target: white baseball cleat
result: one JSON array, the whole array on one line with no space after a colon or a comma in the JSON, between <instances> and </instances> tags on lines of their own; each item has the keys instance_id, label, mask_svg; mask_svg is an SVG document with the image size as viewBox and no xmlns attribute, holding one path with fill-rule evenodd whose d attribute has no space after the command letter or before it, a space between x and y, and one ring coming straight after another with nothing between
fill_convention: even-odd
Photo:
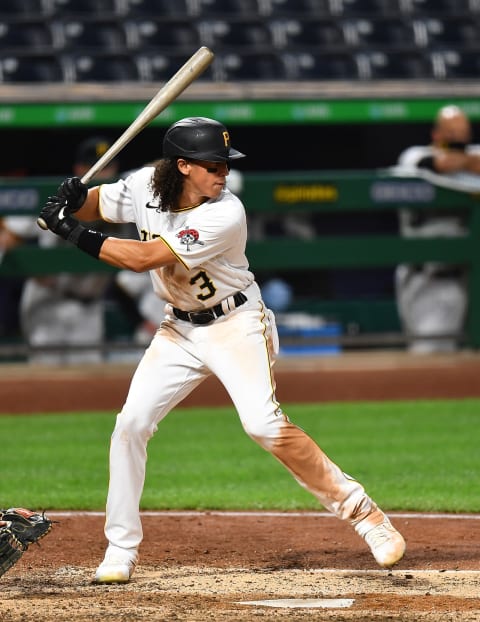
<instances>
[{"instance_id":1,"label":"white baseball cleat","mask_svg":"<svg viewBox=\"0 0 480 622\"><path fill-rule=\"evenodd\" d=\"M97 583L127 583L133 574L138 556L127 551L121 552L117 550L113 551L108 550L103 561L97 568L94 581Z\"/></svg>"},{"instance_id":2,"label":"white baseball cleat","mask_svg":"<svg viewBox=\"0 0 480 622\"><path fill-rule=\"evenodd\" d=\"M364 534L360 533L370 548L373 555L378 564L382 567L387 568L391 567L401 560L404 554L406 547L405 541L401 534L395 529L388 518L385 515L383 522L373 527Z\"/></svg>"}]
</instances>

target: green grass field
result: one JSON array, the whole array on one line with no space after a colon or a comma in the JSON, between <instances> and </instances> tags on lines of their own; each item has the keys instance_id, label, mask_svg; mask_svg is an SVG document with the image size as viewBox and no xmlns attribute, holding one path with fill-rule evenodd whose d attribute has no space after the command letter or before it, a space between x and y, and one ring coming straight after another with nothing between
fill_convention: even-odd
<instances>
[{"instance_id":1,"label":"green grass field","mask_svg":"<svg viewBox=\"0 0 480 622\"><path fill-rule=\"evenodd\" d=\"M289 417L309 433L342 469L362 482L371 496L386 510L480 512L478 481L480 470L480 399L465 400L294 405L284 406ZM322 509L313 497L300 488L284 468L245 435L233 407L203 409L178 409L169 415L150 442L146 485L142 502L142 509ZM115 422L114 413L98 413L21 416L0 416L0 427L3 449L0 507L15 505L46 509L103 510L107 491L109 438Z\"/></svg>"}]
</instances>

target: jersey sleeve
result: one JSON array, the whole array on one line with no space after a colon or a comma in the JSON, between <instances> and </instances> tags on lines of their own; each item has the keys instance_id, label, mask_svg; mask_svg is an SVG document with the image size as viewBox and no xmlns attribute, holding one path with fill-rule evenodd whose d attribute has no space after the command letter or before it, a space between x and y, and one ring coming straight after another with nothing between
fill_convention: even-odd
<instances>
[{"instance_id":1,"label":"jersey sleeve","mask_svg":"<svg viewBox=\"0 0 480 622\"><path fill-rule=\"evenodd\" d=\"M408 148L400 154L397 165L410 168L418 168L421 161L428 157L432 157L433 153L431 147L419 146L415 146Z\"/></svg>"},{"instance_id":2,"label":"jersey sleeve","mask_svg":"<svg viewBox=\"0 0 480 622\"><path fill-rule=\"evenodd\" d=\"M99 187L99 207L102 219L108 222L121 223L129 223L136 222L135 205L134 199L135 193L139 191L143 194L151 179L152 171L151 167L145 167L130 174L125 178L110 184L104 184Z\"/></svg>"}]
</instances>

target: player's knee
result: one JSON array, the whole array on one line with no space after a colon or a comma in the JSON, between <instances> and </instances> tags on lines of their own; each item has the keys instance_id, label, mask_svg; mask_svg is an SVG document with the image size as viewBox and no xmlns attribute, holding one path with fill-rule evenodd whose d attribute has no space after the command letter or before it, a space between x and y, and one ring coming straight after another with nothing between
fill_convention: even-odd
<instances>
[{"instance_id":1,"label":"player's knee","mask_svg":"<svg viewBox=\"0 0 480 622\"><path fill-rule=\"evenodd\" d=\"M262 418L253 418L243 422L243 427L245 431L255 442L268 451L270 450L279 434L280 425L280 421L270 418Z\"/></svg>"},{"instance_id":2,"label":"player's knee","mask_svg":"<svg viewBox=\"0 0 480 622\"><path fill-rule=\"evenodd\" d=\"M151 422L146 419L128 411L124 410L117 416L117 419L115 429L115 434L121 439L128 440L139 439L146 441L151 438L155 430L155 429Z\"/></svg>"}]
</instances>

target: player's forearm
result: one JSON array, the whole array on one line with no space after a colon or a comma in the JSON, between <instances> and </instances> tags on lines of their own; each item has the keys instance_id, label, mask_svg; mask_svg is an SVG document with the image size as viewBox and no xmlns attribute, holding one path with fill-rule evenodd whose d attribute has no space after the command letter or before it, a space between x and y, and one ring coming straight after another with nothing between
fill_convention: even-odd
<instances>
[{"instance_id":1,"label":"player's forearm","mask_svg":"<svg viewBox=\"0 0 480 622\"><path fill-rule=\"evenodd\" d=\"M14 248L22 243L22 238L13 233L0 223L0 250L5 252L13 248Z\"/></svg>"},{"instance_id":2,"label":"player's forearm","mask_svg":"<svg viewBox=\"0 0 480 622\"><path fill-rule=\"evenodd\" d=\"M460 171L465 169L467 165L467 154L461 151L445 150L440 150L436 155L434 159L434 168L439 173L451 173Z\"/></svg>"},{"instance_id":3,"label":"player's forearm","mask_svg":"<svg viewBox=\"0 0 480 622\"><path fill-rule=\"evenodd\" d=\"M478 174L480 174L480 156L476 154L467 154L467 157L466 166L465 170L471 173Z\"/></svg>"},{"instance_id":4,"label":"player's forearm","mask_svg":"<svg viewBox=\"0 0 480 622\"><path fill-rule=\"evenodd\" d=\"M176 259L166 244L159 240L143 242L132 240L128 240L112 237L108 237L103 243L100 250L99 259L117 268L126 269L136 272L143 272L174 263Z\"/></svg>"},{"instance_id":5,"label":"player's forearm","mask_svg":"<svg viewBox=\"0 0 480 622\"><path fill-rule=\"evenodd\" d=\"M177 262L177 258L166 243L160 238L143 242L136 240L127 240L109 236L92 228L87 227L78 219L71 216L65 212L65 201L63 197L50 196L40 214L48 229L63 239L75 245L82 251L115 267L131 270L135 272L143 272ZM90 199L90 192L81 208L75 212L75 216L85 217L84 209L88 210L91 201L95 201L95 192Z\"/></svg>"},{"instance_id":6,"label":"player's forearm","mask_svg":"<svg viewBox=\"0 0 480 622\"><path fill-rule=\"evenodd\" d=\"M81 221L86 222L90 222L97 221L101 219L101 215L99 207L99 191L98 187L94 187L89 189L87 197L81 208L74 214L75 218Z\"/></svg>"},{"instance_id":7,"label":"player's forearm","mask_svg":"<svg viewBox=\"0 0 480 622\"><path fill-rule=\"evenodd\" d=\"M435 169L440 173L452 173L462 171L468 172L476 174L480 174L480 157L476 154L467 153L453 150L448 150L439 153L434 160L435 164Z\"/></svg>"}]
</instances>

